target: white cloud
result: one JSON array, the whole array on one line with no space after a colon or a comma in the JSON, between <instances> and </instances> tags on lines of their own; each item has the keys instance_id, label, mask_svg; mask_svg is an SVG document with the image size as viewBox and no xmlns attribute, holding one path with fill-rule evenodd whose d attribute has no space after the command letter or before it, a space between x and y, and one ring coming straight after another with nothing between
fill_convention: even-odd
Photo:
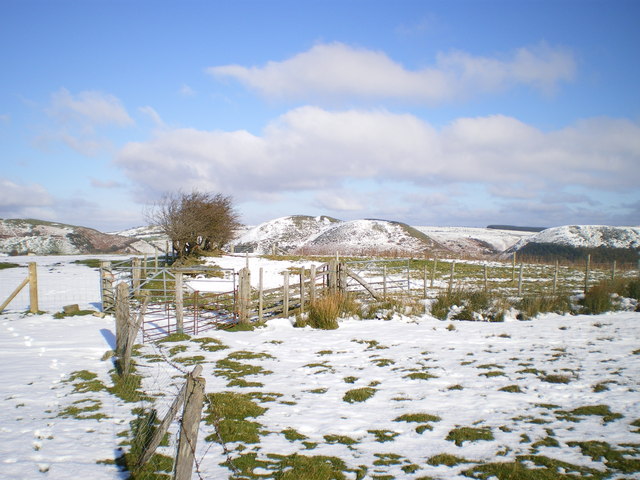
<instances>
[{"instance_id":1,"label":"white cloud","mask_svg":"<svg viewBox=\"0 0 640 480\"><path fill-rule=\"evenodd\" d=\"M261 67L247 67L239 65L214 66L207 69L208 73L215 77L232 77L267 97L278 98L305 98L310 96L386 98L424 102L429 103L445 101L480 93L498 91L514 85L525 85L547 93L553 91L560 82L571 81L575 72L575 60L568 50L544 45L532 48L521 48L507 58L481 57L458 51L438 54L434 65L417 70L409 70L399 63L391 59L383 52L351 47L341 43L330 43L317 45L284 61L276 62L272 61Z\"/></svg>"},{"instance_id":2,"label":"white cloud","mask_svg":"<svg viewBox=\"0 0 640 480\"><path fill-rule=\"evenodd\" d=\"M640 153L640 125L631 121L605 118L585 120L560 130L545 133L512 117L496 116L458 119L439 131L416 116L386 112L353 110L333 112L314 107L302 107L286 113L268 125L260 137L245 131L224 132L183 129L159 131L151 141L126 144L115 161L142 190L154 196L157 192L196 188L231 193L238 197L249 198L258 193L281 191L303 191L337 188L346 180L376 179L382 182L395 181L418 185L440 185L461 182L490 186L494 194L504 186L504 196L512 196L514 187L537 191L571 185L597 189L623 190L636 188L640 181L637 164Z\"/></svg>"},{"instance_id":3,"label":"white cloud","mask_svg":"<svg viewBox=\"0 0 640 480\"><path fill-rule=\"evenodd\" d=\"M189 85L183 84L180 89L179 91L180 95L187 97L195 96L196 95L196 91L191 87Z\"/></svg>"},{"instance_id":4,"label":"white cloud","mask_svg":"<svg viewBox=\"0 0 640 480\"><path fill-rule=\"evenodd\" d=\"M122 127L135 124L118 98L110 94L96 91L83 91L75 95L71 94L68 90L62 88L51 95L51 104L48 110L50 114L64 121L76 121L87 122L93 126L108 125L114 125Z\"/></svg>"},{"instance_id":5,"label":"white cloud","mask_svg":"<svg viewBox=\"0 0 640 480\"><path fill-rule=\"evenodd\" d=\"M50 208L54 202L51 196L44 187L38 184L20 184L4 178L0 178L0 218L40 218L50 214Z\"/></svg>"}]
</instances>

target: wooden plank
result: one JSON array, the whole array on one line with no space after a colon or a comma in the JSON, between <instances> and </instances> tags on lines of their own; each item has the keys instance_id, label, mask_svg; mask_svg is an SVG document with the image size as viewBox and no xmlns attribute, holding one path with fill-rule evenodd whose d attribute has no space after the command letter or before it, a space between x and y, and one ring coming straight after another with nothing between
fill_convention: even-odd
<instances>
[{"instance_id":1,"label":"wooden plank","mask_svg":"<svg viewBox=\"0 0 640 480\"><path fill-rule=\"evenodd\" d=\"M367 282L354 272L349 269L343 264L342 269L344 274L349 276L355 280L363 286L371 295L374 299L378 300L382 299L380 297Z\"/></svg>"},{"instance_id":2,"label":"wooden plank","mask_svg":"<svg viewBox=\"0 0 640 480\"><path fill-rule=\"evenodd\" d=\"M187 380L183 413L175 465L174 480L191 480L195 455L199 426L202 414L205 385L205 379L201 377L195 377L188 375Z\"/></svg>"},{"instance_id":3,"label":"wooden plank","mask_svg":"<svg viewBox=\"0 0 640 480\"><path fill-rule=\"evenodd\" d=\"M37 266L36 262L29 262L29 282L30 304L30 312L35 314L39 312L38 291Z\"/></svg>"}]
</instances>

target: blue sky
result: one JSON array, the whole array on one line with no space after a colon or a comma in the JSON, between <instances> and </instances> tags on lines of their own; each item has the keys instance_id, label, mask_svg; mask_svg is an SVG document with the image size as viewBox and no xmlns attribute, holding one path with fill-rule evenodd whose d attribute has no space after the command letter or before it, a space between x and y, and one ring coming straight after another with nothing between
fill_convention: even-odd
<instances>
[{"instance_id":1,"label":"blue sky","mask_svg":"<svg viewBox=\"0 0 640 480\"><path fill-rule=\"evenodd\" d=\"M291 214L330 215L341 219L382 218L418 225L484 226L495 223L543 226L571 224L640 225L640 28L640 1L443 1L310 0L306 1L114 1L0 0L0 162L0 218L39 218L111 231L145 224L145 214L165 193L198 190L232 195L243 221L249 225Z\"/></svg>"}]
</instances>

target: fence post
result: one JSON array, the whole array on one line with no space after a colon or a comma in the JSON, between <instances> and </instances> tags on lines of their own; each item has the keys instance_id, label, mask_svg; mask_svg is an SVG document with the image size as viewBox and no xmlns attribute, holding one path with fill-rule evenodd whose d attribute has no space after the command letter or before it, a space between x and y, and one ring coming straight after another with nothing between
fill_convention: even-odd
<instances>
[{"instance_id":1,"label":"fence post","mask_svg":"<svg viewBox=\"0 0 640 480\"><path fill-rule=\"evenodd\" d=\"M263 293L263 267L260 267L259 269L258 300L258 318L259 322L263 322L263 310L264 306Z\"/></svg>"},{"instance_id":2,"label":"fence post","mask_svg":"<svg viewBox=\"0 0 640 480\"><path fill-rule=\"evenodd\" d=\"M338 266L336 259L331 259L328 263L329 272L328 275L328 286L331 291L335 291L337 287L338 276L337 273L338 269L337 264Z\"/></svg>"},{"instance_id":3,"label":"fence post","mask_svg":"<svg viewBox=\"0 0 640 480\"><path fill-rule=\"evenodd\" d=\"M300 312L301 316L304 312L305 292L305 272L304 267L302 267L300 273Z\"/></svg>"},{"instance_id":4,"label":"fence post","mask_svg":"<svg viewBox=\"0 0 640 480\"><path fill-rule=\"evenodd\" d=\"M37 266L36 262L29 262L29 283L30 305L30 313L38 313L39 309L38 294Z\"/></svg>"},{"instance_id":5,"label":"fence post","mask_svg":"<svg viewBox=\"0 0 640 480\"><path fill-rule=\"evenodd\" d=\"M116 287L116 305L115 309L116 329L116 355L119 359L123 357L128 337L128 324L130 315L129 302L129 287L126 282L121 282Z\"/></svg>"},{"instance_id":6,"label":"fence post","mask_svg":"<svg viewBox=\"0 0 640 480\"><path fill-rule=\"evenodd\" d=\"M176 272L175 277L175 305L176 327L176 332L180 334L184 333L184 311L183 288L183 274L180 272Z\"/></svg>"},{"instance_id":7,"label":"fence post","mask_svg":"<svg viewBox=\"0 0 640 480\"><path fill-rule=\"evenodd\" d=\"M317 273L316 272L316 268L315 264L312 264L310 268L310 304L314 304L316 300L316 277Z\"/></svg>"},{"instance_id":8,"label":"fence post","mask_svg":"<svg viewBox=\"0 0 640 480\"><path fill-rule=\"evenodd\" d=\"M245 267L239 271L239 290L238 294L239 298L239 320L240 324L247 325L249 324L249 314L251 298L250 271Z\"/></svg>"},{"instance_id":9,"label":"fence post","mask_svg":"<svg viewBox=\"0 0 640 480\"><path fill-rule=\"evenodd\" d=\"M141 263L140 258L134 257L132 260L132 286L134 295L137 295L139 292L141 276Z\"/></svg>"},{"instance_id":10,"label":"fence post","mask_svg":"<svg viewBox=\"0 0 640 480\"><path fill-rule=\"evenodd\" d=\"M520 295L522 294L523 274L523 265L521 262L519 265L518 290L518 295Z\"/></svg>"},{"instance_id":11,"label":"fence post","mask_svg":"<svg viewBox=\"0 0 640 480\"><path fill-rule=\"evenodd\" d=\"M589 254L587 255L585 273L584 289L584 293L586 293L588 289L589 284L590 268L591 255Z\"/></svg>"},{"instance_id":12,"label":"fence post","mask_svg":"<svg viewBox=\"0 0 640 480\"><path fill-rule=\"evenodd\" d=\"M557 285L559 266L559 261L557 260L556 259L555 266L553 281L553 291L552 289L553 295L556 295L557 289Z\"/></svg>"},{"instance_id":13,"label":"fence post","mask_svg":"<svg viewBox=\"0 0 640 480\"><path fill-rule=\"evenodd\" d=\"M430 286L432 289L434 285L435 276L436 274L437 262L437 257L434 257L431 275Z\"/></svg>"},{"instance_id":14,"label":"fence post","mask_svg":"<svg viewBox=\"0 0 640 480\"><path fill-rule=\"evenodd\" d=\"M484 288L485 294L488 290L488 268L486 262L484 265L483 272L483 276Z\"/></svg>"},{"instance_id":15,"label":"fence post","mask_svg":"<svg viewBox=\"0 0 640 480\"><path fill-rule=\"evenodd\" d=\"M423 276L423 298L426 299L427 297L427 283L428 271L427 266L425 261Z\"/></svg>"},{"instance_id":16,"label":"fence post","mask_svg":"<svg viewBox=\"0 0 640 480\"><path fill-rule=\"evenodd\" d=\"M127 319L125 344L122 350L122 357L118 359L119 366L121 371L121 374L125 376L129 374L131 365L131 356L136 337L144 318L150 297L147 291L144 295L145 298L136 319L132 318L130 314Z\"/></svg>"},{"instance_id":17,"label":"fence post","mask_svg":"<svg viewBox=\"0 0 640 480\"><path fill-rule=\"evenodd\" d=\"M107 261L102 261L100 264L101 292L102 310L103 312L110 311L113 309L115 302L113 284L114 277L111 268L111 262Z\"/></svg>"},{"instance_id":18,"label":"fence post","mask_svg":"<svg viewBox=\"0 0 640 480\"><path fill-rule=\"evenodd\" d=\"M190 480L192 476L193 465L195 458L195 451L202 412L205 386L205 379L201 377L194 377L188 374L186 388L184 405L176 458L174 476L174 480Z\"/></svg>"},{"instance_id":19,"label":"fence post","mask_svg":"<svg viewBox=\"0 0 640 480\"><path fill-rule=\"evenodd\" d=\"M289 272L288 270L284 272L283 285L283 315L285 318L289 316Z\"/></svg>"},{"instance_id":20,"label":"fence post","mask_svg":"<svg viewBox=\"0 0 640 480\"><path fill-rule=\"evenodd\" d=\"M455 261L454 259L451 263L448 289L448 293L449 295L452 293L454 277L455 265Z\"/></svg>"},{"instance_id":21,"label":"fence post","mask_svg":"<svg viewBox=\"0 0 640 480\"><path fill-rule=\"evenodd\" d=\"M337 262L337 268L338 284L337 286L338 290L342 293L346 292L347 288L347 282L346 265L341 262Z\"/></svg>"},{"instance_id":22,"label":"fence post","mask_svg":"<svg viewBox=\"0 0 640 480\"><path fill-rule=\"evenodd\" d=\"M612 268L611 279L613 281L615 280L616 272L616 260L613 260L612 264Z\"/></svg>"},{"instance_id":23,"label":"fence post","mask_svg":"<svg viewBox=\"0 0 640 480\"><path fill-rule=\"evenodd\" d=\"M387 295L387 266L385 265L383 265L383 299L385 299L386 301Z\"/></svg>"},{"instance_id":24,"label":"fence post","mask_svg":"<svg viewBox=\"0 0 640 480\"><path fill-rule=\"evenodd\" d=\"M515 280L516 259L516 257L517 255L515 251L513 254L512 261L512 277L511 282L514 282Z\"/></svg>"}]
</instances>

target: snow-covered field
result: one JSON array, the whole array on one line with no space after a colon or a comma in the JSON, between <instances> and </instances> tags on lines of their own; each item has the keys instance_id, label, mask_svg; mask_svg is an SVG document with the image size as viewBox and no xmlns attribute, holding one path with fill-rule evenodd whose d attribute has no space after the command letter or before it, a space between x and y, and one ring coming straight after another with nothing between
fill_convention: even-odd
<instances>
[{"instance_id":1,"label":"snow-covered field","mask_svg":"<svg viewBox=\"0 0 640 480\"><path fill-rule=\"evenodd\" d=\"M336 457L345 463L344 478L448 479L467 478L461 472L497 462L513 462L519 455L526 466L553 459L550 469L558 477L574 471L576 478L638 478L640 470L640 313L621 312L595 316L545 315L527 323L509 319L505 323L443 322L426 315L419 318L394 317L391 321L343 319L338 330L326 331L293 328L289 319L273 320L264 328L249 332L206 332L225 350L206 349L213 343L187 341L144 346L137 360L148 392L161 390L170 395L158 400L160 412L181 379L168 363L153 361L160 352L185 368L196 355L201 356L207 393L234 392L244 395L267 410L249 420L260 425L258 443L228 443L239 470L252 453L264 462L253 470L254 478L271 478L283 456L295 455ZM113 348L114 318L87 316L54 319L52 314L68 302L68 295L58 306L44 289L40 296L50 313L29 316L15 306L0 315L0 351L3 366L0 376L0 479L127 478L112 463L138 403L128 403L104 391L81 391L71 373L85 370L109 386L112 362L101 358ZM94 306L99 302L98 273L87 266L68 264L77 257L35 258L42 269L49 269L61 288L95 285L94 295L83 306ZM202 421L197 456L203 478L232 478L232 472L219 464L226 460L221 445L204 441L215 429ZM254 366L254 374L238 377L250 386L229 386L230 371L223 366L235 363ZM3 300L14 277L23 278L16 269L0 270L0 296ZM251 258L252 267L263 266L273 278L288 266ZM348 401L354 390L365 388L371 397L361 402ZM73 406L85 409L84 415L99 418L77 419L71 414ZM245 259L229 259L243 267ZM457 456L457 463L442 454ZM171 456L171 446L162 450Z\"/></svg>"}]
</instances>

